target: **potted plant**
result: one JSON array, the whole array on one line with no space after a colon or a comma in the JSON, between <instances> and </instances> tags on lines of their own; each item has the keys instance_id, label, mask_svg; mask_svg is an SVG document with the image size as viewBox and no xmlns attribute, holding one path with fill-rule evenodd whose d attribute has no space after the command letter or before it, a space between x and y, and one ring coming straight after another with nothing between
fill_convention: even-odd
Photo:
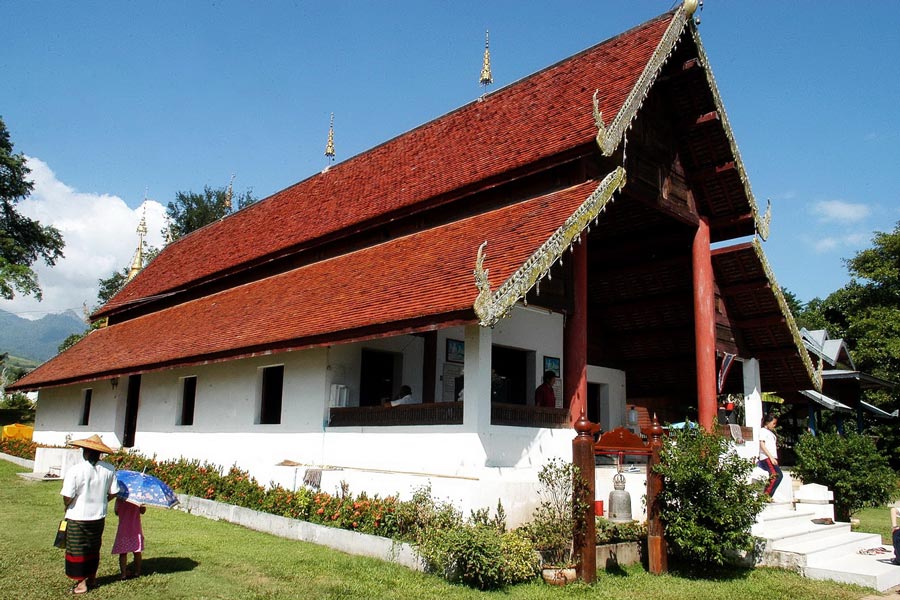
<instances>
[{"instance_id":1,"label":"potted plant","mask_svg":"<svg viewBox=\"0 0 900 600\"><path fill-rule=\"evenodd\" d=\"M573 540L576 524L574 516L578 510L585 510L579 497L573 493L575 485L583 485L583 481L576 466L557 458L543 466L538 475L540 503L533 513L533 519L528 528L536 549L540 552L542 560L542 576L546 582L556 585L564 585L575 580L575 571L573 551Z\"/></svg>"}]
</instances>

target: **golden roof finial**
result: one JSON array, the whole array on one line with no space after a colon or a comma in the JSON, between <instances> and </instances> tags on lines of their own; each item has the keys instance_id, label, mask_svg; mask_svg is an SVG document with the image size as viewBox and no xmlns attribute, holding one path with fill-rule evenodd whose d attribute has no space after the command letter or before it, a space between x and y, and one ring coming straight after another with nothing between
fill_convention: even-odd
<instances>
[{"instance_id":1,"label":"golden roof finial","mask_svg":"<svg viewBox=\"0 0 900 600\"><path fill-rule=\"evenodd\" d=\"M485 49L483 59L483 64L480 79L480 84L486 88L486 86L493 83L490 60L489 43L489 31L486 30L485 39Z\"/></svg>"},{"instance_id":2,"label":"golden roof finial","mask_svg":"<svg viewBox=\"0 0 900 600\"><path fill-rule=\"evenodd\" d=\"M334 113L331 113L330 125L329 130L327 142L324 155L328 158L330 162L333 162L335 157L334 134Z\"/></svg>"},{"instance_id":3,"label":"golden roof finial","mask_svg":"<svg viewBox=\"0 0 900 600\"><path fill-rule=\"evenodd\" d=\"M228 187L226 194L225 203L226 215L232 212L233 185L235 174L232 174Z\"/></svg>"},{"instance_id":4,"label":"golden roof finial","mask_svg":"<svg viewBox=\"0 0 900 600\"><path fill-rule=\"evenodd\" d=\"M138 243L126 281L129 281L135 277L141 270L143 266L143 249L144 237L147 233L146 216L146 205L144 205L142 217L136 230L139 238Z\"/></svg>"}]
</instances>

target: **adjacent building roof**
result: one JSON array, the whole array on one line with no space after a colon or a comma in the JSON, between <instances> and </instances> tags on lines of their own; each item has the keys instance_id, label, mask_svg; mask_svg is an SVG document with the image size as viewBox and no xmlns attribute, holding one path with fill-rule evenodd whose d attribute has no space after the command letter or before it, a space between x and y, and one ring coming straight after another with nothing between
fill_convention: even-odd
<instances>
[{"instance_id":1,"label":"adjacent building roof","mask_svg":"<svg viewBox=\"0 0 900 600\"><path fill-rule=\"evenodd\" d=\"M837 412L849 413L853 412L851 408L838 401L831 398L814 390L801 390L800 393L824 407L830 410Z\"/></svg>"},{"instance_id":2,"label":"adjacent building roof","mask_svg":"<svg viewBox=\"0 0 900 600\"><path fill-rule=\"evenodd\" d=\"M831 339L826 330L808 330L803 327L800 331L805 347L811 352L826 362L832 367L836 366L840 363L848 364L851 368L855 368L849 349L842 338L835 339Z\"/></svg>"}]
</instances>

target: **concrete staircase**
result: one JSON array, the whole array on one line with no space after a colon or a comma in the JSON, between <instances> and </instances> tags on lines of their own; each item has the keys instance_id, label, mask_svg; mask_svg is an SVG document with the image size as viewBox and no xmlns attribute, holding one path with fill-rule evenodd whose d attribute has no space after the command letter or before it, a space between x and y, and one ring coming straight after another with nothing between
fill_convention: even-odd
<instances>
[{"instance_id":1,"label":"concrete staircase","mask_svg":"<svg viewBox=\"0 0 900 600\"><path fill-rule=\"evenodd\" d=\"M801 486L795 494L797 502L775 502L768 505L751 532L763 540L758 548L757 564L794 570L811 579L828 580L855 584L883 591L900 585L900 566L892 565L893 547L883 545L879 535L853 532L849 523L817 523L812 520L829 519L833 521L833 506L830 502L831 492L821 486ZM873 555L861 555L858 550L884 547L885 553Z\"/></svg>"}]
</instances>

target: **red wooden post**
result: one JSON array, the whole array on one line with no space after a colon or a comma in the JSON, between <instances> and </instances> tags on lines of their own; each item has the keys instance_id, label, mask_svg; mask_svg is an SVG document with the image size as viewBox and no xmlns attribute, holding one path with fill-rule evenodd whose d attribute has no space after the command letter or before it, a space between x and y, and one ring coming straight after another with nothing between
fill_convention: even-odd
<instances>
[{"instance_id":1,"label":"red wooden post","mask_svg":"<svg viewBox=\"0 0 900 600\"><path fill-rule=\"evenodd\" d=\"M573 463L577 468L584 484L580 486L576 480L574 484L573 497L580 497L582 509L575 514L574 546L577 563L576 567L578 578L587 583L594 583L596 579L596 527L594 510L595 488L595 467L593 431L593 425L587 418L583 408L578 419L575 423L576 436L572 441Z\"/></svg>"},{"instance_id":2,"label":"red wooden post","mask_svg":"<svg viewBox=\"0 0 900 600\"><path fill-rule=\"evenodd\" d=\"M662 477L654 472L653 467L659 463L663 431L655 414L649 431L651 454L648 461L647 470L647 499L648 533L648 563L649 571L654 574L659 574L667 572L667 547L664 535L664 527L659 517L659 504L657 496L662 489Z\"/></svg>"},{"instance_id":3,"label":"red wooden post","mask_svg":"<svg viewBox=\"0 0 900 600\"><path fill-rule=\"evenodd\" d=\"M717 409L716 402L716 325L714 280L711 261L710 230L708 222L705 218L701 218L693 241L692 252L696 372L698 403L698 416L699 424L711 432L715 426Z\"/></svg>"},{"instance_id":4,"label":"red wooden post","mask_svg":"<svg viewBox=\"0 0 900 600\"><path fill-rule=\"evenodd\" d=\"M564 327L564 349L563 382L564 407L569 408L569 422L574 425L582 411L586 411L587 382L586 377L587 351L587 235L583 232L581 242L573 245L572 267L573 279L573 311L567 315Z\"/></svg>"}]
</instances>

